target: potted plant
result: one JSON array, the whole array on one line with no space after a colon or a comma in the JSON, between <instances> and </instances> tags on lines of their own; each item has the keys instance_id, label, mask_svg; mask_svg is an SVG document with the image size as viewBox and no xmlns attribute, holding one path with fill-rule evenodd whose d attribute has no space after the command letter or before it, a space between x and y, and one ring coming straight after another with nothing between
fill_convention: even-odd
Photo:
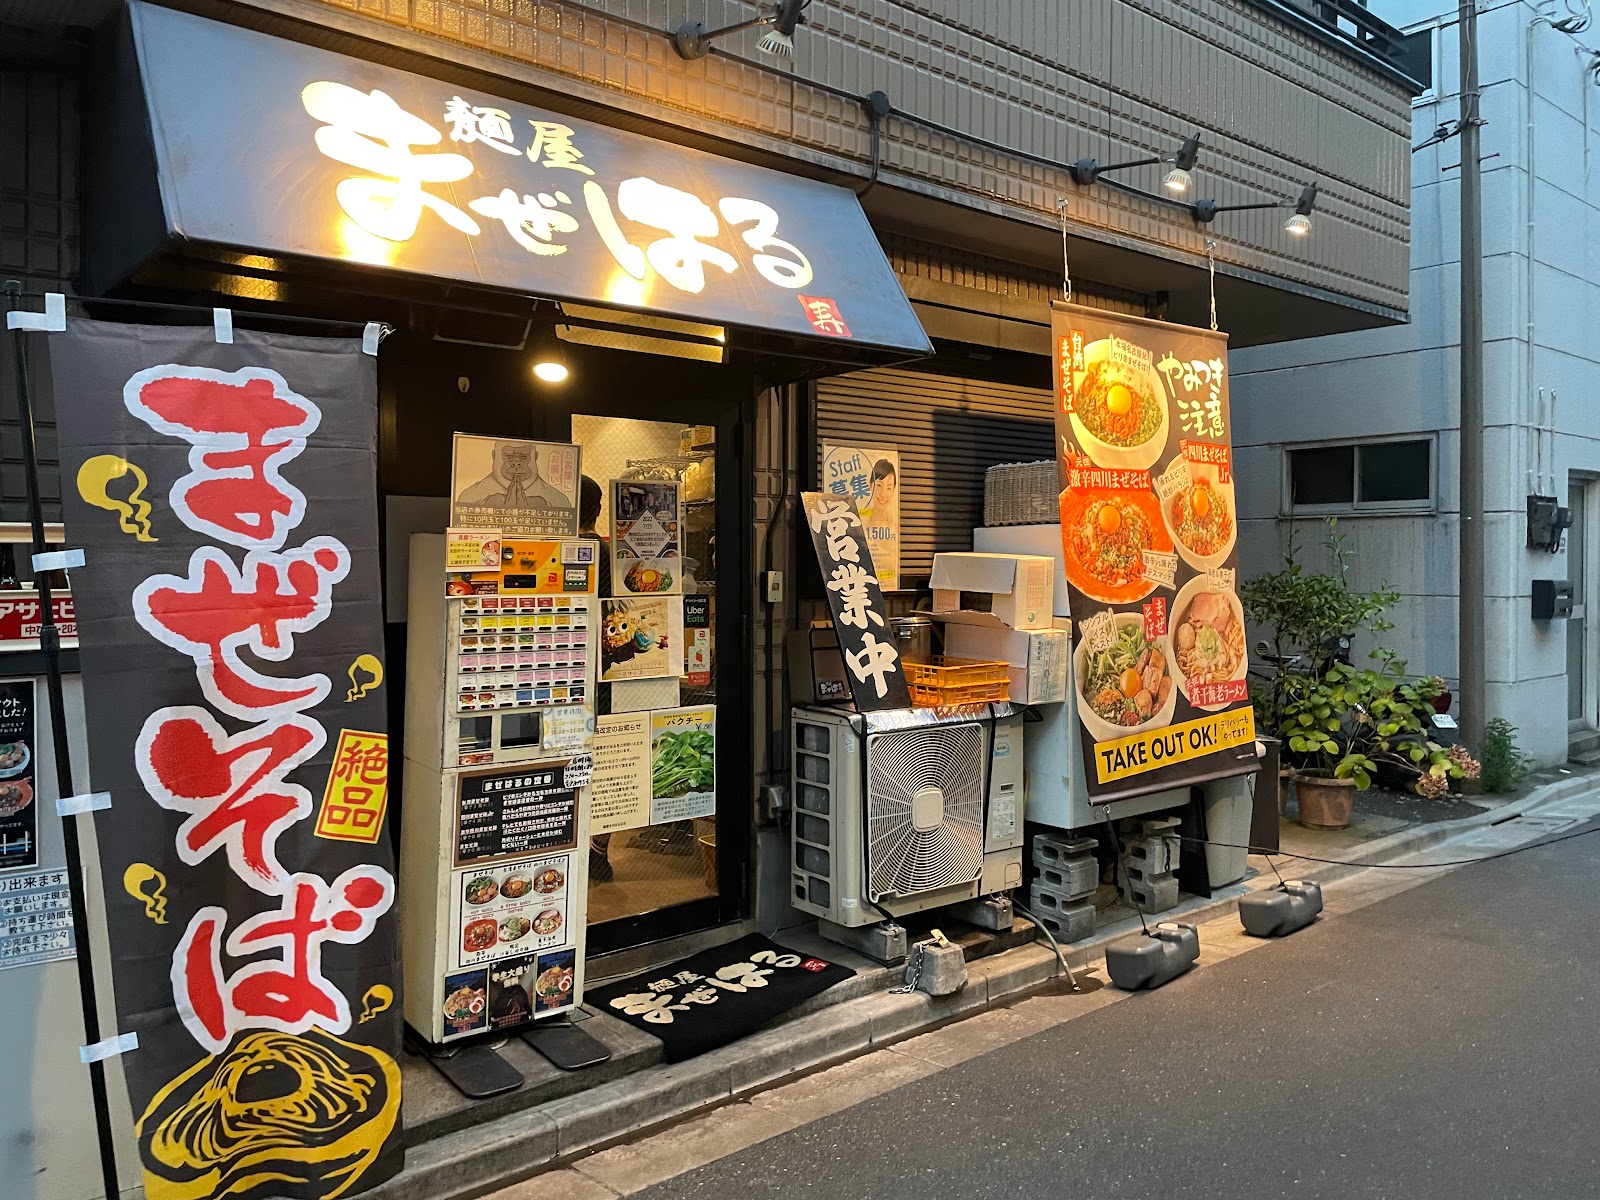
<instances>
[{"instance_id":1,"label":"potted plant","mask_svg":"<svg viewBox=\"0 0 1600 1200\"><path fill-rule=\"evenodd\" d=\"M1403 662L1389 652L1377 651L1378 668L1358 668L1337 662L1319 675L1292 675L1285 683L1281 737L1301 767L1295 786L1299 798L1301 823L1314 828L1345 828L1350 822L1354 791L1367 789L1381 771L1405 780L1419 796L1436 796L1448 792L1451 781L1465 778L1471 757L1452 753L1428 738L1424 716L1438 690L1435 678L1406 680Z\"/></svg>"}]
</instances>

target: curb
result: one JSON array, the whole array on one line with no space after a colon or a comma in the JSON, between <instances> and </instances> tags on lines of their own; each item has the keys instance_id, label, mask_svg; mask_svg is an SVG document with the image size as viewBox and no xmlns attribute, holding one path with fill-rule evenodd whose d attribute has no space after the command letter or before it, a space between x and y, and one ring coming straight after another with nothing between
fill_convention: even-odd
<instances>
[{"instance_id":1,"label":"curb","mask_svg":"<svg viewBox=\"0 0 1600 1200\"><path fill-rule=\"evenodd\" d=\"M1036 942L969 963L969 985L947 998L878 991L810 1012L686 1062L653 1067L559 1099L436 1138L408 1149L403 1173L365 1194L372 1200L469 1200L521 1180L555 1163L769 1088L801 1074L836 1064L1031 993L1059 978L1055 956L1047 946ZM1327 884L1436 846L1466 832L1501 823L1600 788L1600 773L1555 781L1532 790L1526 797L1470 818L1415 827L1367 843L1357 850L1363 865L1308 864L1298 875ZM1216 889L1216 894L1163 912L1160 918L1202 924L1236 912L1241 897L1276 884L1272 877L1258 874L1254 879ZM1140 930L1138 918L1127 918L1104 928L1082 943L1062 947L1069 965L1077 972L1102 962L1106 946Z\"/></svg>"}]
</instances>

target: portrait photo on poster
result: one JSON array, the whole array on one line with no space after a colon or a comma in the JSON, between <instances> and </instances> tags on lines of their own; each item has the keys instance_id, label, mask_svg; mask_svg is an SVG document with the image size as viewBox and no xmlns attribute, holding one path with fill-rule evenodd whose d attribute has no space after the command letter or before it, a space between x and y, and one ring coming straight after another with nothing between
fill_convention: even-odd
<instances>
[{"instance_id":1,"label":"portrait photo on poster","mask_svg":"<svg viewBox=\"0 0 1600 1200\"><path fill-rule=\"evenodd\" d=\"M896 447L839 446L824 442L821 480L826 493L835 496L849 496L855 501L880 587L885 591L897 590L899 586L900 536L900 456Z\"/></svg>"},{"instance_id":2,"label":"portrait photo on poster","mask_svg":"<svg viewBox=\"0 0 1600 1200\"><path fill-rule=\"evenodd\" d=\"M578 532L580 450L573 444L455 434L453 440L450 524L452 528L499 529L505 537L575 536Z\"/></svg>"}]
</instances>

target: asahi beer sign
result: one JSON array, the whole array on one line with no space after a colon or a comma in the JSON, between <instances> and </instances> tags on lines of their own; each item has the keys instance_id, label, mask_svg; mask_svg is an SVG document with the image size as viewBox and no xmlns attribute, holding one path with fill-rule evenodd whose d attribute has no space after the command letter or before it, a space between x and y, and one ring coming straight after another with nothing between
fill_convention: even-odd
<instances>
[{"instance_id":1,"label":"asahi beer sign","mask_svg":"<svg viewBox=\"0 0 1600 1200\"><path fill-rule=\"evenodd\" d=\"M1074 634L1073 674L1091 800L1106 801L1255 769L1254 728L1248 693L1244 617L1237 591L1237 512L1231 463L1225 335L1057 303L1053 315L1062 542Z\"/></svg>"},{"instance_id":2,"label":"asahi beer sign","mask_svg":"<svg viewBox=\"0 0 1600 1200\"><path fill-rule=\"evenodd\" d=\"M356 342L237 333L233 345L216 344L209 328L146 328L80 321L49 337L69 538L84 549L87 565L74 571L93 777L113 803L96 816L115 979L117 1029L140 1039L123 1060L147 1197L317 1200L356 1194L399 1170L400 1038L392 860L383 831L389 785L375 502L376 362Z\"/></svg>"}]
</instances>

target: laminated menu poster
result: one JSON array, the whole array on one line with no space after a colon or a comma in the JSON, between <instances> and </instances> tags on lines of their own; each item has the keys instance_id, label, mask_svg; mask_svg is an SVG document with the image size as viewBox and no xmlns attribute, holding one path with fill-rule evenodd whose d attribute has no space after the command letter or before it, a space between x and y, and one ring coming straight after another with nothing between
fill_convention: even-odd
<instances>
[{"instance_id":1,"label":"laminated menu poster","mask_svg":"<svg viewBox=\"0 0 1600 1200\"><path fill-rule=\"evenodd\" d=\"M1237 513L1232 471L1225 334L1119 315L1057 302L1053 307L1053 340L1063 556L1073 628L1074 699L1081 722L1089 799L1104 802L1255 770L1254 723L1248 693L1244 616L1237 590Z\"/></svg>"},{"instance_id":2,"label":"laminated menu poster","mask_svg":"<svg viewBox=\"0 0 1600 1200\"><path fill-rule=\"evenodd\" d=\"M611 551L613 591L618 596L682 593L682 527L678 483L669 481L641 480L618 480L613 482Z\"/></svg>"},{"instance_id":3,"label":"laminated menu poster","mask_svg":"<svg viewBox=\"0 0 1600 1200\"><path fill-rule=\"evenodd\" d=\"M660 596L629 599L607 598L601 600L599 678L601 682L669 677L675 679L683 673L684 598Z\"/></svg>"},{"instance_id":4,"label":"laminated menu poster","mask_svg":"<svg viewBox=\"0 0 1600 1200\"><path fill-rule=\"evenodd\" d=\"M37 809L34 803L35 683L31 680L0 680L0 872L33 867L38 863Z\"/></svg>"}]
</instances>

